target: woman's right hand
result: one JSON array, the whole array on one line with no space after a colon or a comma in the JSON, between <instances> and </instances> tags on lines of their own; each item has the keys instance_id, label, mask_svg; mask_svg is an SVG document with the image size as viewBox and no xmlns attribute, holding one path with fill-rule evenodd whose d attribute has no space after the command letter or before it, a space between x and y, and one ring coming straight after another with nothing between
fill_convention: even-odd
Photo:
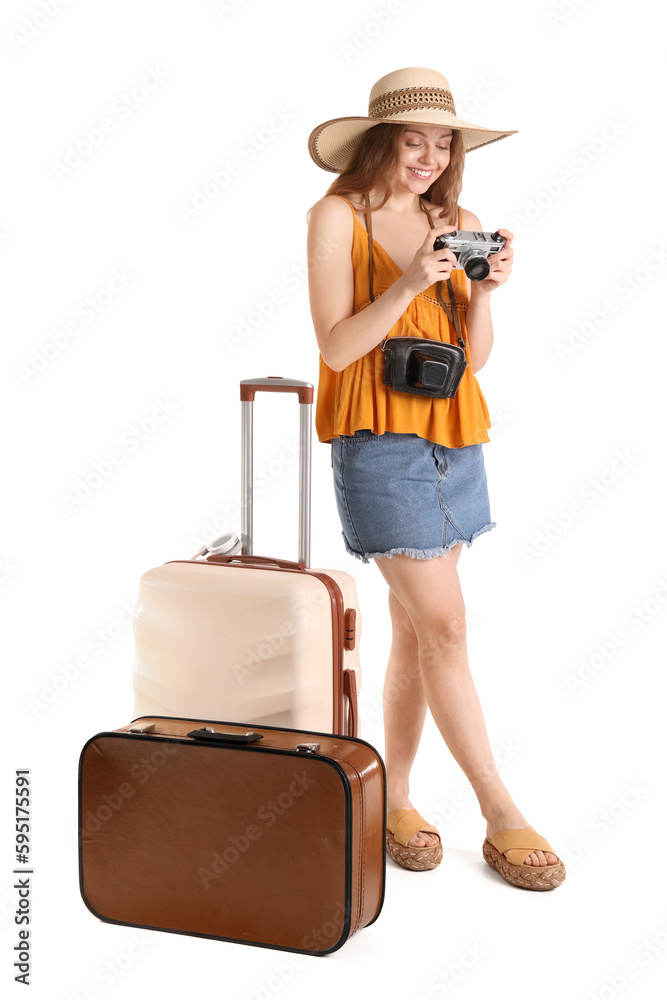
<instances>
[{"instance_id":1,"label":"woman's right hand","mask_svg":"<svg viewBox=\"0 0 667 1000\"><path fill-rule=\"evenodd\" d=\"M456 227L451 225L444 225L431 228L422 245L417 251L411 263L402 276L405 283L416 295L440 280L446 281L457 262L455 255L449 248L433 250L433 244L438 236L456 231Z\"/></svg>"}]
</instances>

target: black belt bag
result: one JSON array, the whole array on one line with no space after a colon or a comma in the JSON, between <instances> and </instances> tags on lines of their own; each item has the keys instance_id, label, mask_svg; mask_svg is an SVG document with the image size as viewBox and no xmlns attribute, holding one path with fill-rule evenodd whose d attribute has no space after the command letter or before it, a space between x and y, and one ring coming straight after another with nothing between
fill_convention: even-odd
<instances>
[{"instance_id":1,"label":"black belt bag","mask_svg":"<svg viewBox=\"0 0 667 1000\"><path fill-rule=\"evenodd\" d=\"M458 345L427 338L409 337L387 337L379 346L385 357L383 383L396 391L439 398L453 398L468 364L451 278L447 282L451 312L443 301L441 290L442 281L437 282L436 291L441 305L456 330ZM374 302L373 283L373 257L371 212L366 211L369 255L369 285L370 301ZM432 229L433 223L430 214L420 200L420 206L427 214ZM365 194L366 208L370 209L369 197Z\"/></svg>"}]
</instances>

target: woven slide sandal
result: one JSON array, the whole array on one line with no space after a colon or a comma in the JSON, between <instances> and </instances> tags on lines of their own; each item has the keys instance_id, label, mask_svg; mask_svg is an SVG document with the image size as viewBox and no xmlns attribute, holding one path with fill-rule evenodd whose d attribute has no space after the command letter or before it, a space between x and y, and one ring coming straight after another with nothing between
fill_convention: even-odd
<instances>
[{"instance_id":1,"label":"woven slide sandal","mask_svg":"<svg viewBox=\"0 0 667 1000\"><path fill-rule=\"evenodd\" d=\"M556 864L541 866L524 864L525 859L535 850L540 850L557 855L545 838L536 833L532 826L528 826L524 829L507 829L485 839L483 845L483 857L507 882L519 887L535 890L548 890L559 886L565 879L565 866L559 858Z\"/></svg>"},{"instance_id":2,"label":"woven slide sandal","mask_svg":"<svg viewBox=\"0 0 667 1000\"><path fill-rule=\"evenodd\" d=\"M439 865L443 856L443 851L439 831L432 825L426 822L416 809L407 810L399 808L388 812L385 843L387 852L396 863L407 869L417 871L431 870ZM408 841L419 831L429 832L438 836L438 841L436 845L420 847L408 846Z\"/></svg>"}]
</instances>

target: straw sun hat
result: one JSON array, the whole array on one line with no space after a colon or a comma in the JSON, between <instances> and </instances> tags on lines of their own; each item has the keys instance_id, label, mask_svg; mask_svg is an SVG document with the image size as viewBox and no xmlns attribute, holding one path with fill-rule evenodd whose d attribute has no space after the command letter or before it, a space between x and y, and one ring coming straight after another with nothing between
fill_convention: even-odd
<instances>
[{"instance_id":1,"label":"straw sun hat","mask_svg":"<svg viewBox=\"0 0 667 1000\"><path fill-rule=\"evenodd\" d=\"M366 132L380 122L439 125L462 131L465 152L514 134L517 130L500 130L472 124L457 117L454 102L447 79L439 71L423 68L406 68L389 73L375 83L370 92L368 117L354 116L329 120L317 126L309 135L308 148L311 156L317 165L328 171L339 173L346 168L358 143Z\"/></svg>"}]
</instances>

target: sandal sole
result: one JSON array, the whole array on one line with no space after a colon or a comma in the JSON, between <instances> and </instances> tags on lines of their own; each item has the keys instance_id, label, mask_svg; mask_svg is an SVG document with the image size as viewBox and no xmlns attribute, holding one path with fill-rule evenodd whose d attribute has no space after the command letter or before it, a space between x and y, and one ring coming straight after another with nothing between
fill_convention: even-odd
<instances>
[{"instance_id":1,"label":"sandal sole","mask_svg":"<svg viewBox=\"0 0 667 1000\"><path fill-rule=\"evenodd\" d=\"M565 868L563 862L559 860L557 864L545 866L537 866L513 865L491 844L489 840L485 839L482 849L484 860L509 883L521 888L544 891L552 889L562 884L566 876Z\"/></svg>"},{"instance_id":2,"label":"sandal sole","mask_svg":"<svg viewBox=\"0 0 667 1000\"><path fill-rule=\"evenodd\" d=\"M431 847L418 848L406 846L398 843L387 828L385 834L385 843L387 854L400 866L411 871L419 871L432 870L439 865L443 857L443 850L441 842Z\"/></svg>"}]
</instances>

